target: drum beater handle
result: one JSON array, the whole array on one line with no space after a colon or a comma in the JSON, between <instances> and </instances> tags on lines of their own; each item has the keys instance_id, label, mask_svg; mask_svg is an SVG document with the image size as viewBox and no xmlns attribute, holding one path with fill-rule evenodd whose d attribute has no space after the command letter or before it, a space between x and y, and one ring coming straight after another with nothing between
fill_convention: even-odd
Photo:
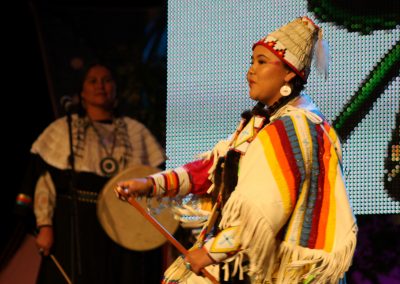
<instances>
[{"instance_id":1,"label":"drum beater handle","mask_svg":"<svg viewBox=\"0 0 400 284\"><path fill-rule=\"evenodd\" d=\"M135 197L130 196L132 197L128 197L127 201L134 207L138 210L140 214L144 216L165 238L180 251L183 255L187 255L188 251L185 247L172 236L156 219L152 216L136 201ZM210 273L204 268L200 271L214 284L219 284L219 283L214 277L211 273Z\"/></svg>"}]
</instances>

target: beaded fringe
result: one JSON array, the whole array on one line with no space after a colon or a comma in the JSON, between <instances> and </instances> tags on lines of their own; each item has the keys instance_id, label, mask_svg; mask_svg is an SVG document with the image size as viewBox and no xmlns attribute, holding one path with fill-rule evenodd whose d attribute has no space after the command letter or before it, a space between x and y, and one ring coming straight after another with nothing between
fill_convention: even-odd
<instances>
[{"instance_id":1,"label":"beaded fringe","mask_svg":"<svg viewBox=\"0 0 400 284\"><path fill-rule=\"evenodd\" d=\"M236 221L240 218L241 222L246 225L246 229L241 232L242 252L246 254L250 261L249 274L252 278L254 283L261 284L271 283L280 284L287 284L300 283L307 279L313 279L312 283L338 283L351 264L352 257L356 246L356 227L354 227L345 240L341 241L341 245L333 252L327 252L322 250L310 249L296 245L292 245L286 242L281 242L276 240L267 220L260 215L257 209L249 205L244 206L248 201L241 195L234 191L224 208L223 217L220 224L222 228L229 227L230 223Z\"/></svg>"}]
</instances>

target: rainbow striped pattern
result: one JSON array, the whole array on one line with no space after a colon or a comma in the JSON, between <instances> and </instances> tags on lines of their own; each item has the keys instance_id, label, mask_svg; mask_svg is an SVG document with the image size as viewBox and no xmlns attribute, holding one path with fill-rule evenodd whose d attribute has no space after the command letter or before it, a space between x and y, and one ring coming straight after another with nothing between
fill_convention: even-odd
<instances>
[{"instance_id":1,"label":"rainbow striped pattern","mask_svg":"<svg viewBox=\"0 0 400 284\"><path fill-rule=\"evenodd\" d=\"M149 176L152 180L153 186L153 196L173 197L179 195L184 195L188 194L193 186L192 181L189 177L188 172L183 168L181 167L173 170L169 170L162 172Z\"/></svg>"},{"instance_id":2,"label":"rainbow striped pattern","mask_svg":"<svg viewBox=\"0 0 400 284\"><path fill-rule=\"evenodd\" d=\"M32 202L32 198L29 196L25 194L21 193L19 194L18 194L16 198L16 202L18 205L25 206L31 206Z\"/></svg>"},{"instance_id":3,"label":"rainbow striped pattern","mask_svg":"<svg viewBox=\"0 0 400 284\"><path fill-rule=\"evenodd\" d=\"M334 232L336 227L336 205L333 191L338 173L338 158L330 142L338 143L338 138L333 130L326 121L322 125L311 123L305 115L298 114L297 117L291 116L282 117L262 130L259 134L259 138L262 144L265 156L269 164L277 183L284 206L285 214L291 215L290 221L283 229L283 239L289 243L313 249L322 249L329 252L332 248ZM325 135L322 127L324 127L330 138Z\"/></svg>"}]
</instances>

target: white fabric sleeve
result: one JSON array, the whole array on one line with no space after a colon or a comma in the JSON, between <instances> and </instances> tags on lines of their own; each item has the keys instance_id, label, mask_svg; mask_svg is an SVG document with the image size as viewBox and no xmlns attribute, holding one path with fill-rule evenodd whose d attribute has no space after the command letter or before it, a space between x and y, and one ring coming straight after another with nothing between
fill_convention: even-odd
<instances>
[{"instance_id":1,"label":"white fabric sleeve","mask_svg":"<svg viewBox=\"0 0 400 284\"><path fill-rule=\"evenodd\" d=\"M56 203L56 193L54 184L49 173L45 172L44 174L40 176L37 183L35 188L34 201L34 213L36 218L36 222L38 227L45 225L52 225L52 220Z\"/></svg>"},{"instance_id":2,"label":"white fabric sleeve","mask_svg":"<svg viewBox=\"0 0 400 284\"><path fill-rule=\"evenodd\" d=\"M184 196L190 193L191 188L191 184L189 175L187 171L182 167L180 167L173 170L168 170L148 176L151 178L153 185L153 189L152 196L164 196L173 197L178 195L180 196Z\"/></svg>"}]
</instances>

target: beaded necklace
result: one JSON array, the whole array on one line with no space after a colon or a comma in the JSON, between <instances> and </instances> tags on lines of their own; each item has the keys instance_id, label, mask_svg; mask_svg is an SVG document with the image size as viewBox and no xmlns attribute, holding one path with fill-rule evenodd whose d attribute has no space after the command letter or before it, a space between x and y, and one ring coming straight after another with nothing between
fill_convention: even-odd
<instances>
[{"instance_id":1,"label":"beaded necklace","mask_svg":"<svg viewBox=\"0 0 400 284\"><path fill-rule=\"evenodd\" d=\"M104 147L101 143L101 137L105 137L104 133L107 130L98 123L95 127L89 117L85 116L83 117L79 117L74 122L74 155L79 160L84 159L85 153L87 151L87 147L92 147L92 145L86 140L87 132L92 126L95 135L96 135L102 148L106 156L99 164L99 168L102 174L109 177L117 173L119 169L124 168L128 165L133 156L133 149L128 133L128 126L122 117L117 117L112 120L112 124L114 127L114 133L115 137L110 136L111 131L108 131L108 135L106 135L110 139L104 139L102 143L108 146ZM123 151L122 154L117 150L119 146L123 147ZM111 160L105 158L113 158L115 162ZM100 133L96 134L96 129Z\"/></svg>"},{"instance_id":2,"label":"beaded necklace","mask_svg":"<svg viewBox=\"0 0 400 284\"><path fill-rule=\"evenodd\" d=\"M117 135L117 128L114 124L114 128L111 134L111 139L110 138L106 136L101 134L101 132L95 124L95 122L91 121L90 120L90 125L91 125L96 135L101 146L106 154L106 156L100 160L100 168L103 174L107 176L111 176L117 173L119 168L118 162L117 161L113 156L114 150L116 145ZM106 144L111 144L111 145L109 149Z\"/></svg>"}]
</instances>

